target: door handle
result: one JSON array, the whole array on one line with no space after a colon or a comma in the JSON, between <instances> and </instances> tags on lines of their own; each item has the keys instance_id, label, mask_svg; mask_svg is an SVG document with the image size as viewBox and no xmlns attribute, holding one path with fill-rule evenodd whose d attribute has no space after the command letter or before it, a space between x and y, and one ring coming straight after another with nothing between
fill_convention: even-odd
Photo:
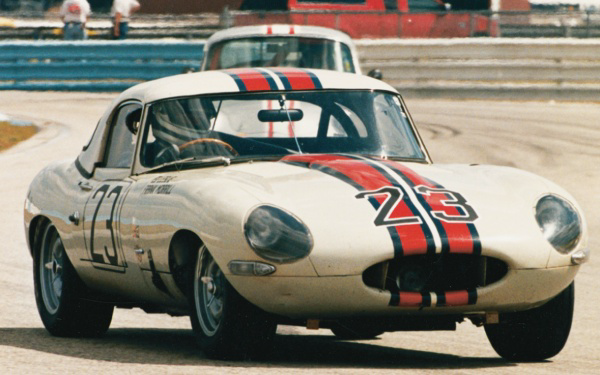
<instances>
[{"instance_id":1,"label":"door handle","mask_svg":"<svg viewBox=\"0 0 600 375\"><path fill-rule=\"evenodd\" d=\"M75 211L74 213L68 216L69 221L71 221L75 226L79 225L80 219L80 215L78 211Z\"/></svg>"},{"instance_id":2,"label":"door handle","mask_svg":"<svg viewBox=\"0 0 600 375\"><path fill-rule=\"evenodd\" d=\"M93 186L87 181L80 181L78 184L79 188L82 190L87 191L91 191L93 188Z\"/></svg>"}]
</instances>

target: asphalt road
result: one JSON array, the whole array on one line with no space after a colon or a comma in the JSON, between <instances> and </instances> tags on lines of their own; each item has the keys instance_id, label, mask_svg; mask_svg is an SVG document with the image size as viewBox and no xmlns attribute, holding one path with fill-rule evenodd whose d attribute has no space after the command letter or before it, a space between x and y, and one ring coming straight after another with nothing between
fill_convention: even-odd
<instances>
[{"instance_id":1,"label":"asphalt road","mask_svg":"<svg viewBox=\"0 0 600 375\"><path fill-rule=\"evenodd\" d=\"M104 338L91 340L55 338L46 333L38 316L34 301L31 260L25 243L22 210L28 184L39 170L51 160L75 157L91 135L96 122L114 95L107 94L0 92L0 112L38 124L43 129L35 137L0 155L0 372L4 374L53 374L57 373L116 374L133 373L158 374L317 373L321 374L344 373L380 374L405 372L416 373L504 374L510 372L541 374L600 374L600 320L599 307L600 260L593 256L591 262L584 266L576 278L576 312L571 336L564 350L553 359L541 363L513 364L500 359L491 348L483 330L467 322L460 325L456 332L386 333L379 340L347 342L338 341L326 330L312 331L296 328L280 328L275 351L268 362L260 363L210 361L195 348L188 319L146 314L138 310L117 310L110 330ZM575 103L411 100L408 104L434 160L440 163L482 163L515 166L547 177L568 189L584 208L592 236L589 247L594 251L600 243L600 192L600 104Z\"/></svg>"}]
</instances>

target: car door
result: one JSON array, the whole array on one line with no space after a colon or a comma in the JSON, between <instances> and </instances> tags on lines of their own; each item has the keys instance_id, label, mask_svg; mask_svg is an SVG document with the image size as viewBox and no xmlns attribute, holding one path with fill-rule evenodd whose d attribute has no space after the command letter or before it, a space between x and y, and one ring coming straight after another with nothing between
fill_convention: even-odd
<instances>
[{"instance_id":1,"label":"car door","mask_svg":"<svg viewBox=\"0 0 600 375\"><path fill-rule=\"evenodd\" d=\"M120 274L125 275L128 269L128 263L123 251L121 232L122 218L120 214L121 210L133 181L130 177L136 141L136 130L128 126L128 118L141 115L141 104L137 102L128 102L119 106L112 118L105 148L103 161L97 165L92 176L79 184L81 190L89 192L83 210L82 231L86 252L83 258L89 265L83 275L84 279L92 280L92 285L113 290L114 284L122 283L122 278L116 275Z\"/></svg>"}]
</instances>

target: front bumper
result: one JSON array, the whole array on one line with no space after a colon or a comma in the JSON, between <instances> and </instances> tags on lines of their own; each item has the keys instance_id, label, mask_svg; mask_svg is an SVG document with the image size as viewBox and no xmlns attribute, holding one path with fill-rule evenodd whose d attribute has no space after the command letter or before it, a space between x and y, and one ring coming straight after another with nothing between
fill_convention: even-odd
<instances>
[{"instance_id":1,"label":"front bumper","mask_svg":"<svg viewBox=\"0 0 600 375\"><path fill-rule=\"evenodd\" d=\"M572 282L580 266L557 267L559 268L509 270L507 275L496 283L476 289L476 302L471 301L455 306L444 305L438 306L434 296L431 306L389 306L393 296L390 291L376 289L365 285L361 275L345 276L313 277L241 276L231 275L227 276L234 288L243 296L252 303L266 311L292 318L335 318L367 316L384 316L408 314L414 315L441 314L476 314L486 312L504 312L524 310L535 307L557 295Z\"/></svg>"}]
</instances>

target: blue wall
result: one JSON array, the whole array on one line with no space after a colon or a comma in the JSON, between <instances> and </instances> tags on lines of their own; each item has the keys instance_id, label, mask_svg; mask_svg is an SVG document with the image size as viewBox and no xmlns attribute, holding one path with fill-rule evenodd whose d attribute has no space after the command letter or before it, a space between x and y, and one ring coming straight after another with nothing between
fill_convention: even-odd
<instances>
[{"instance_id":1,"label":"blue wall","mask_svg":"<svg viewBox=\"0 0 600 375\"><path fill-rule=\"evenodd\" d=\"M180 73L190 69L198 70L203 56L204 41L170 41L156 40L154 41L100 41L66 42L0 42L0 90L41 90L64 91L121 91L138 83Z\"/></svg>"}]
</instances>

